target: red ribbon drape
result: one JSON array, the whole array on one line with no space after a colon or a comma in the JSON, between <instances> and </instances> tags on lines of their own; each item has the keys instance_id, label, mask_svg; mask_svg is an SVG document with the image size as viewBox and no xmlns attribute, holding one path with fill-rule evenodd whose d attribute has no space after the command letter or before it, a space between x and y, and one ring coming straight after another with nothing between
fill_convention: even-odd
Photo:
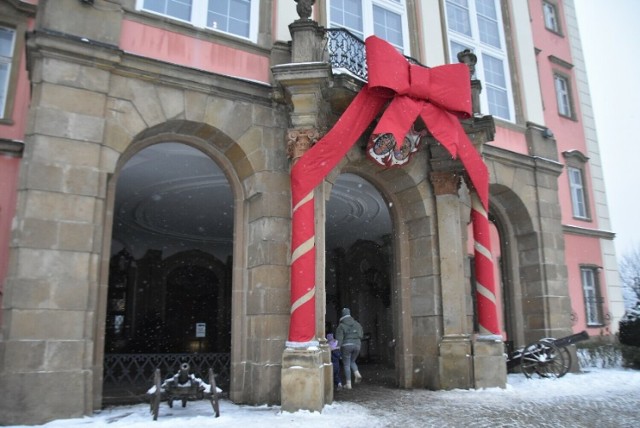
<instances>
[{"instance_id":1,"label":"red ribbon drape","mask_svg":"<svg viewBox=\"0 0 640 428\"><path fill-rule=\"evenodd\" d=\"M392 46L382 39L372 36L365 41L369 80L330 131L300 158L292 168L291 177L293 216L292 220L291 317L289 341L303 343L312 341L315 335L315 272L313 191L346 154L387 103L389 103L373 133L375 135L388 133L393 135L398 148L417 117L421 117L431 133L451 154L454 158L459 157L484 208L488 206L488 171L482 159L468 139L458 119L471 116L470 77L468 67L463 64L453 64L432 68L427 68L411 64Z\"/></svg>"}]
</instances>

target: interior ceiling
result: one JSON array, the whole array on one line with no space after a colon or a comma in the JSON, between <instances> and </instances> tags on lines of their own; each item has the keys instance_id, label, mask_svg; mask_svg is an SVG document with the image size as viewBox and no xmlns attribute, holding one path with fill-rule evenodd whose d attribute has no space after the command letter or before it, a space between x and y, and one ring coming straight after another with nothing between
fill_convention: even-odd
<instances>
[{"instance_id":1,"label":"interior ceiling","mask_svg":"<svg viewBox=\"0 0 640 428\"><path fill-rule=\"evenodd\" d=\"M164 237L185 242L191 241L199 244L230 244L233 239L234 202L230 186L221 169L207 155L187 145L178 143L161 143L144 149L132 157L123 168L118 179L115 208L114 239L123 242L135 242L138 249L157 247ZM326 209L327 220L326 239L326 249L341 247L346 249L357 239L380 241L381 237L391 232L391 224L388 209L379 192L365 180L353 174L341 174L333 187Z\"/></svg>"}]
</instances>

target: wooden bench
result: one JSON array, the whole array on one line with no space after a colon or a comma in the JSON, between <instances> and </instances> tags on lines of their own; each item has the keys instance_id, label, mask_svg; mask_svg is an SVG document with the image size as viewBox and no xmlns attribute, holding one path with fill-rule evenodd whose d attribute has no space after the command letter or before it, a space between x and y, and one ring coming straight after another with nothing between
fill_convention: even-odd
<instances>
[{"instance_id":1,"label":"wooden bench","mask_svg":"<svg viewBox=\"0 0 640 428\"><path fill-rule=\"evenodd\" d=\"M208 371L208 384L189 372L190 366L186 363L182 363L179 372L162 382L160 369L156 369L154 375L154 386L147 392L150 396L150 410L153 416L153 420L157 420L159 410L160 402L166 400L169 406L173 408L173 402L177 400L181 401L182 407L186 407L188 401L206 399L210 400L216 417L220 416L218 397L219 392L215 382L215 377L211 368Z\"/></svg>"}]
</instances>

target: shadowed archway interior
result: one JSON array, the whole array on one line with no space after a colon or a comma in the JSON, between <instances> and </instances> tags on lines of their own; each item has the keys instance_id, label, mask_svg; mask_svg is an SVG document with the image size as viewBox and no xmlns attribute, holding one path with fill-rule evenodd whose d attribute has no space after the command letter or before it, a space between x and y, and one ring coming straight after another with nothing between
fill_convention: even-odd
<instances>
[{"instance_id":1,"label":"shadowed archway interior","mask_svg":"<svg viewBox=\"0 0 640 428\"><path fill-rule=\"evenodd\" d=\"M365 336L363 341L359 360L363 362L380 363L391 367L394 363L393 328L391 285L392 228L389 208L378 190L366 180L356 174L346 173L340 175L335 182L326 209L326 264L325 275L327 331L333 332L339 321L340 311L344 306L350 308L352 314L362 325Z\"/></svg>"}]
</instances>

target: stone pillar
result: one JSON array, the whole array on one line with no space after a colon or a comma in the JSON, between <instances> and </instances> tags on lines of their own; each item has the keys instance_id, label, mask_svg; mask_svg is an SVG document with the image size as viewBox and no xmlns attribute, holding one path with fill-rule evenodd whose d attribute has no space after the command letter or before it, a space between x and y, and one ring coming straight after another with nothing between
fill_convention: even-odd
<instances>
[{"instance_id":1,"label":"stone pillar","mask_svg":"<svg viewBox=\"0 0 640 428\"><path fill-rule=\"evenodd\" d=\"M330 359L330 352L321 332L317 332L316 312L305 311L304 315L295 315L293 311L298 304L293 302L289 341L287 341L282 360L281 389L281 405L283 410L293 412L299 410L321 411L325 403L333 401L332 374L332 367ZM293 129L288 132L288 153L293 165L317 141L319 134L316 129ZM299 332L307 329L312 329L316 336L322 337L322 344L316 341L306 342L293 342L291 336L294 330ZM316 260L312 260L310 265L294 267L298 269L315 269ZM292 280L292 300L296 294ZM297 328L293 323L303 323L302 328ZM314 319L302 319L311 315ZM315 296L310 304L315 305ZM297 260L296 256L292 258L292 263ZM294 208L294 228L296 214ZM294 255L298 250L293 248ZM311 200L308 204L314 204ZM292 276L297 272L292 272Z\"/></svg>"},{"instance_id":2,"label":"stone pillar","mask_svg":"<svg viewBox=\"0 0 640 428\"><path fill-rule=\"evenodd\" d=\"M323 28L318 25L317 22L310 20L297 20L289 26L292 37L292 50L291 54L293 63L299 63L321 61L323 56L323 52L321 48L321 42L323 38Z\"/></svg>"},{"instance_id":3,"label":"stone pillar","mask_svg":"<svg viewBox=\"0 0 640 428\"><path fill-rule=\"evenodd\" d=\"M443 333L440 345L439 364L440 388L445 389L463 388L467 389L473 387L472 354L471 337L468 330L466 315L466 302L468 298L469 290L465 279L463 262L466 258L466 252L463 245L462 224L458 193L461 177L456 171L433 171L430 176L436 198L437 221L439 241L443 328Z\"/></svg>"},{"instance_id":4,"label":"stone pillar","mask_svg":"<svg viewBox=\"0 0 640 428\"><path fill-rule=\"evenodd\" d=\"M27 39L27 55L32 95L29 108L29 125L26 131L24 159L21 165L17 207L11 242L9 267L5 286L4 315L0 345L0 412L2 423L40 424L54 419L76 417L91 414L98 404L93 400L102 393L94 389L103 371L95 366L94 345L104 326L96 326L96 312L100 292L98 284L106 184L104 135L110 64L120 61L121 52L117 49L123 15L114 1L108 8L89 7L75 0L39 1L35 29Z\"/></svg>"},{"instance_id":5,"label":"stone pillar","mask_svg":"<svg viewBox=\"0 0 640 428\"><path fill-rule=\"evenodd\" d=\"M330 64L318 62L322 56L322 43L323 31L316 22L306 19L300 19L289 26L292 36L292 63L279 65L272 67L273 78L282 90L282 98L290 108L290 123L292 128L288 135L289 155L293 163L303 155L319 137L318 129L325 129L328 109L322 95L323 88L328 87L331 77ZM282 359L281 386L281 405L283 410L292 412L299 410L321 411L324 405L333 401L332 369L329 350L324 339L324 307L319 308L316 304L315 319L311 320L304 319L304 334L309 323L313 325L316 339L306 342L296 342L290 337L286 344ZM324 295L324 251L316 253L315 262L311 268L315 270L315 295ZM323 206L314 210L315 225L324 224ZM290 322L300 322L297 314ZM294 326L298 336L307 336L298 332L302 331ZM322 205L325 199L315 197Z\"/></svg>"}]
</instances>

